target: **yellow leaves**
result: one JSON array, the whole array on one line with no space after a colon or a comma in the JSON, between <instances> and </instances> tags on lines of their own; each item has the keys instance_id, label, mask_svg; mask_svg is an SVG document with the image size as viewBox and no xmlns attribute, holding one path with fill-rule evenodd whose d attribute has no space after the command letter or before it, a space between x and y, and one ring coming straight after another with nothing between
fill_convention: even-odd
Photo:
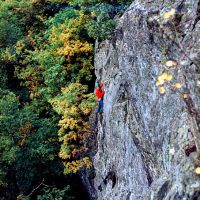
<instances>
[{"instance_id":1,"label":"yellow leaves","mask_svg":"<svg viewBox=\"0 0 200 200\"><path fill-rule=\"evenodd\" d=\"M166 78L167 81L171 81L173 77L171 74L168 74Z\"/></svg>"},{"instance_id":2,"label":"yellow leaves","mask_svg":"<svg viewBox=\"0 0 200 200\"><path fill-rule=\"evenodd\" d=\"M65 129L70 128L68 129L72 129L71 130L78 127L78 120L73 118L69 118L69 116L67 119L67 117L59 121L59 126L61 126Z\"/></svg>"},{"instance_id":3,"label":"yellow leaves","mask_svg":"<svg viewBox=\"0 0 200 200\"><path fill-rule=\"evenodd\" d=\"M163 74L159 76L157 82L156 81L156 86L159 86L159 92L162 94L166 93L164 92L166 91L164 86L162 86L165 82L166 81L171 81L173 77L173 76L169 74L163 73ZM174 88L179 89L183 86L178 82L173 85L171 86ZM187 96L184 97L187 98Z\"/></svg>"},{"instance_id":4,"label":"yellow leaves","mask_svg":"<svg viewBox=\"0 0 200 200\"><path fill-rule=\"evenodd\" d=\"M159 87L159 92L162 94L166 93L165 92L165 88L163 87Z\"/></svg>"},{"instance_id":5,"label":"yellow leaves","mask_svg":"<svg viewBox=\"0 0 200 200\"><path fill-rule=\"evenodd\" d=\"M56 55L65 56L65 59L70 62L71 60L72 59L77 58L80 56L78 55L83 56L84 54L87 56L93 53L93 45L88 42L81 39L80 35L81 27L83 27L87 20L87 16L83 15L85 14L81 12L79 12L79 18L73 19L68 23L65 23L58 27L52 27L51 34L49 38L49 42L54 46L56 47L51 52L52 55Z\"/></svg>"},{"instance_id":6,"label":"yellow leaves","mask_svg":"<svg viewBox=\"0 0 200 200\"><path fill-rule=\"evenodd\" d=\"M158 76L156 82L156 86L159 87L159 91L162 95L163 94L166 92L166 88L167 84L169 87L167 88L175 89L179 89L183 86L178 82L177 82L174 84L169 83L172 81L174 77L173 78L172 72L175 68L174 67L178 65L177 61L173 60L169 60L165 62L165 66L168 67L162 74Z\"/></svg>"},{"instance_id":7,"label":"yellow leaves","mask_svg":"<svg viewBox=\"0 0 200 200\"><path fill-rule=\"evenodd\" d=\"M171 81L173 77L171 74L164 73L160 76L164 79L163 80Z\"/></svg>"},{"instance_id":8,"label":"yellow leaves","mask_svg":"<svg viewBox=\"0 0 200 200\"><path fill-rule=\"evenodd\" d=\"M88 19L88 16L84 15L84 12L80 11L77 18L69 20L59 26L52 27L48 40L51 47L48 53L54 57L62 57L66 63L64 66L66 70L77 82L73 83L68 85L61 89L61 94L54 98L49 101L54 109L59 114L63 116L59 123L60 128L58 132L59 136L59 140L61 143L61 148L59 154L60 157L65 160L66 173L76 173L80 168L85 167L91 167L92 165L91 161L86 157L81 160L81 154L86 152L85 143L84 139L88 138L91 133L91 128L88 122L90 114L92 110L92 101L90 96L87 96L88 89L87 86L83 85L78 82L81 78L78 76L86 78L90 76L91 70L93 66L93 45L91 44L81 37L82 30L84 29ZM74 75L74 71L79 71L78 75Z\"/></svg>"},{"instance_id":9,"label":"yellow leaves","mask_svg":"<svg viewBox=\"0 0 200 200\"><path fill-rule=\"evenodd\" d=\"M90 168L92 167L92 163L89 158L90 157L84 157L83 159L70 162L68 162L64 163L64 164L67 169L65 172L68 173L75 173L83 167Z\"/></svg>"},{"instance_id":10,"label":"yellow leaves","mask_svg":"<svg viewBox=\"0 0 200 200\"><path fill-rule=\"evenodd\" d=\"M64 127L61 127L58 132L58 135L62 135L66 132L65 131Z\"/></svg>"},{"instance_id":11,"label":"yellow leaves","mask_svg":"<svg viewBox=\"0 0 200 200\"><path fill-rule=\"evenodd\" d=\"M78 55L84 54L88 55L92 53L93 49L92 44L87 43L89 42L85 42L78 40L69 40L71 41L67 41L63 42L63 46L58 49L58 50L53 53L55 55L65 56L66 60L70 61L75 54Z\"/></svg>"},{"instance_id":12,"label":"yellow leaves","mask_svg":"<svg viewBox=\"0 0 200 200\"><path fill-rule=\"evenodd\" d=\"M91 113L91 109L89 108L85 108L83 111L84 115L89 115L87 114Z\"/></svg>"},{"instance_id":13,"label":"yellow leaves","mask_svg":"<svg viewBox=\"0 0 200 200\"><path fill-rule=\"evenodd\" d=\"M73 92L73 93L77 91L79 91L83 93L85 93L87 91L88 87L85 85L83 85L79 83L73 83L71 84L67 87L62 88L61 90L64 95L66 95L71 92Z\"/></svg>"},{"instance_id":14,"label":"yellow leaves","mask_svg":"<svg viewBox=\"0 0 200 200\"><path fill-rule=\"evenodd\" d=\"M158 81L165 81L166 77L167 77L167 73L164 73L159 76L158 77Z\"/></svg>"},{"instance_id":15,"label":"yellow leaves","mask_svg":"<svg viewBox=\"0 0 200 200\"><path fill-rule=\"evenodd\" d=\"M71 131L63 137L64 143L66 143L66 144L73 140L73 141L77 141L78 139L78 135L73 131Z\"/></svg>"},{"instance_id":16,"label":"yellow leaves","mask_svg":"<svg viewBox=\"0 0 200 200\"><path fill-rule=\"evenodd\" d=\"M164 73L159 76L158 77L158 81L163 84L166 80L169 81L171 81L173 77L171 74Z\"/></svg>"},{"instance_id":17,"label":"yellow leaves","mask_svg":"<svg viewBox=\"0 0 200 200\"><path fill-rule=\"evenodd\" d=\"M33 4L37 3L39 1L37 0L30 0L30 3Z\"/></svg>"},{"instance_id":18,"label":"yellow leaves","mask_svg":"<svg viewBox=\"0 0 200 200\"><path fill-rule=\"evenodd\" d=\"M183 98L186 99L190 96L189 95L185 93L184 95L183 93Z\"/></svg>"},{"instance_id":19,"label":"yellow leaves","mask_svg":"<svg viewBox=\"0 0 200 200\"><path fill-rule=\"evenodd\" d=\"M83 160L84 165L88 168L92 167L92 163L89 158L90 157L84 157Z\"/></svg>"},{"instance_id":20,"label":"yellow leaves","mask_svg":"<svg viewBox=\"0 0 200 200\"><path fill-rule=\"evenodd\" d=\"M88 87L79 83L72 83L66 87L61 89L61 95L50 100L51 104L56 111L63 116L59 123L60 128L58 132L59 136L59 140L61 143L61 148L59 154L60 157L65 160L70 160L70 162L66 162L66 169L67 173L72 173L70 172L76 173L79 169L83 167L87 167L91 166L91 162L86 158L80 160L80 156L87 150L84 144L86 140L91 134L91 127L88 122L90 113L91 113L93 106L94 101L95 103L95 96L92 94L86 94Z\"/></svg>"},{"instance_id":21,"label":"yellow leaves","mask_svg":"<svg viewBox=\"0 0 200 200\"><path fill-rule=\"evenodd\" d=\"M162 78L160 81L159 79L156 83L156 86L159 86L164 84L165 82Z\"/></svg>"},{"instance_id":22,"label":"yellow leaves","mask_svg":"<svg viewBox=\"0 0 200 200\"><path fill-rule=\"evenodd\" d=\"M164 73L162 74L159 76L158 76L156 84L156 86L162 86L165 82L166 81L171 81L173 77L171 74ZM162 94L166 93L165 92L165 88L163 87L159 87L159 92Z\"/></svg>"},{"instance_id":23,"label":"yellow leaves","mask_svg":"<svg viewBox=\"0 0 200 200\"><path fill-rule=\"evenodd\" d=\"M174 84L173 87L177 88L178 89L179 89L183 86L178 82Z\"/></svg>"},{"instance_id":24,"label":"yellow leaves","mask_svg":"<svg viewBox=\"0 0 200 200\"><path fill-rule=\"evenodd\" d=\"M163 13L162 17L166 20L168 20L174 17L176 13L176 9L172 8L170 11Z\"/></svg>"},{"instance_id":25,"label":"yellow leaves","mask_svg":"<svg viewBox=\"0 0 200 200\"><path fill-rule=\"evenodd\" d=\"M60 152L59 153L59 157L63 159L70 159L71 155L69 154L67 154L69 153L65 151L61 148Z\"/></svg>"},{"instance_id":26,"label":"yellow leaves","mask_svg":"<svg viewBox=\"0 0 200 200\"><path fill-rule=\"evenodd\" d=\"M195 173L199 175L200 175L200 167L198 167L195 169Z\"/></svg>"}]
</instances>

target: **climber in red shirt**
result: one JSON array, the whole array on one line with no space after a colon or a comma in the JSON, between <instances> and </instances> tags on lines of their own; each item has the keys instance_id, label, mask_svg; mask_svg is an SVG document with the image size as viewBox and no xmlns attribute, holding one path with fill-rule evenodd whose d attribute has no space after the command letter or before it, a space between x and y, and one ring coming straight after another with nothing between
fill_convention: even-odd
<instances>
[{"instance_id":1,"label":"climber in red shirt","mask_svg":"<svg viewBox=\"0 0 200 200\"><path fill-rule=\"evenodd\" d=\"M105 83L98 83L97 81L96 85L97 89L96 87L95 93L98 101L98 106L97 113L103 113L103 99L105 92L102 88L104 84Z\"/></svg>"}]
</instances>

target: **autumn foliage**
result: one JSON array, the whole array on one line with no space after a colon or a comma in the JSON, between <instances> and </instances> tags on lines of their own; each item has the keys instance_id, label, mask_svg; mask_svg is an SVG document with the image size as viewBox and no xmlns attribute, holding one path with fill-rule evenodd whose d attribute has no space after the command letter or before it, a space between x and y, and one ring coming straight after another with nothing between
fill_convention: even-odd
<instances>
[{"instance_id":1,"label":"autumn foliage","mask_svg":"<svg viewBox=\"0 0 200 200\"><path fill-rule=\"evenodd\" d=\"M115 26L114 18L116 14L120 15L127 7L128 3L123 0L117 2L97 0L92 1L60 0L0 0L0 98L0 199L29 199L33 197L39 199L74 199L70 196L77 197L77 193L72 195L68 179L63 174L75 173L84 167L90 168L92 163L88 155L88 150L86 144L91 132L89 117L95 107L94 88L94 70L93 61L95 40L101 41L109 37ZM65 183L61 188L57 188L57 179ZM32 192L37 185L42 186L36 191ZM48 188L48 183L56 184Z\"/></svg>"}]
</instances>

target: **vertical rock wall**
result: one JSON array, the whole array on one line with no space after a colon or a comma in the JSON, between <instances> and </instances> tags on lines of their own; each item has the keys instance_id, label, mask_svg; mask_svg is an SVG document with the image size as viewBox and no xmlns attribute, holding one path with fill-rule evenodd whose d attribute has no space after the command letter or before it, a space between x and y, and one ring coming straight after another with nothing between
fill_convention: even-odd
<instances>
[{"instance_id":1,"label":"vertical rock wall","mask_svg":"<svg viewBox=\"0 0 200 200\"><path fill-rule=\"evenodd\" d=\"M196 0L148 0L138 0L133 3L119 20L117 27L111 39L96 45L95 66L97 79L103 81L108 80L105 87L106 93L104 101L104 114L98 120L97 151L94 160L95 173L94 184L99 200L173 200L196 199L200 194L200 179L194 172L195 162L198 162L196 150L196 145L198 138L198 114L192 115L188 102L182 98L181 93L189 92L190 106L198 112L198 91L197 80L199 71L200 45L200 24L199 20L200 10L200 2ZM174 78L171 84L176 81L182 83L182 88L177 91L166 86L166 92L161 96L155 83L157 76L165 70L164 62L170 59L174 59L179 63L178 69L172 70ZM162 22L162 13L176 7L178 14L174 22L177 27L175 32L170 24Z\"/></svg>"}]
</instances>

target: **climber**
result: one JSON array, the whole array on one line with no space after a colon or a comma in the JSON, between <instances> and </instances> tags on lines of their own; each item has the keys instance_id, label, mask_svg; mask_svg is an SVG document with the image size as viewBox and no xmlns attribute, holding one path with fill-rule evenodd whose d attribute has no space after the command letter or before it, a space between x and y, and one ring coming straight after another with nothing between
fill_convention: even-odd
<instances>
[{"instance_id":1,"label":"climber","mask_svg":"<svg viewBox=\"0 0 200 200\"><path fill-rule=\"evenodd\" d=\"M105 83L98 83L97 81L96 85L96 89L95 92L98 102L97 114L98 113L103 113L103 99L105 92L102 88L104 84Z\"/></svg>"}]
</instances>

